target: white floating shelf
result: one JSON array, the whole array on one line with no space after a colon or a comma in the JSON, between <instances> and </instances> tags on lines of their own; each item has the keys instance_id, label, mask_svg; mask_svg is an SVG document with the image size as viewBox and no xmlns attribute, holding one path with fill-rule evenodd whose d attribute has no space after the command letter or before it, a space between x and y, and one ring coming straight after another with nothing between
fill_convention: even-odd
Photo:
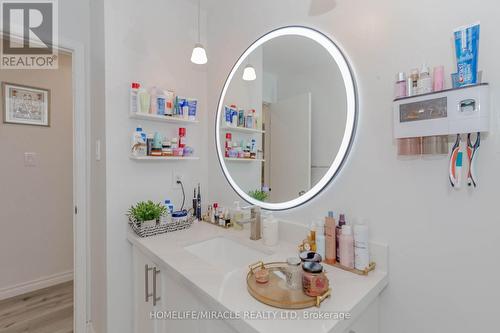
<instances>
[{"instance_id":1,"label":"white floating shelf","mask_svg":"<svg viewBox=\"0 0 500 333\"><path fill-rule=\"evenodd\" d=\"M144 161L170 161L191 160L199 160L199 157L194 157L190 156L190 157L170 156L143 156L139 157L130 155L129 158L133 160Z\"/></svg>"},{"instance_id":2,"label":"white floating shelf","mask_svg":"<svg viewBox=\"0 0 500 333\"><path fill-rule=\"evenodd\" d=\"M241 158L223 158L227 161L234 162L265 162L265 160L261 159L242 158Z\"/></svg>"},{"instance_id":3,"label":"white floating shelf","mask_svg":"<svg viewBox=\"0 0 500 333\"><path fill-rule=\"evenodd\" d=\"M174 123L191 124L195 124L199 123L199 121L173 117L171 116L165 116L153 114L143 113L130 113L128 118L144 120L161 122Z\"/></svg>"},{"instance_id":4,"label":"white floating shelf","mask_svg":"<svg viewBox=\"0 0 500 333\"><path fill-rule=\"evenodd\" d=\"M258 129L249 128L239 127L222 127L222 130L228 132L232 132L251 133L261 133L261 134L265 133L265 131Z\"/></svg>"}]
</instances>

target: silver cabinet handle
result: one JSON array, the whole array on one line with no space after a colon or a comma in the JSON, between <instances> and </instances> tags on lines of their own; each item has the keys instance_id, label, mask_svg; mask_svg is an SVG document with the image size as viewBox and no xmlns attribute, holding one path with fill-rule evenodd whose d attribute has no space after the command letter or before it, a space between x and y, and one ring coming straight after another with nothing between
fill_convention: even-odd
<instances>
[{"instance_id":1,"label":"silver cabinet handle","mask_svg":"<svg viewBox=\"0 0 500 333\"><path fill-rule=\"evenodd\" d=\"M149 293L149 271L153 270L153 268L149 267L146 263L145 268L145 302L147 302L149 301L149 297L153 296L153 294Z\"/></svg>"},{"instance_id":2,"label":"silver cabinet handle","mask_svg":"<svg viewBox=\"0 0 500 333\"><path fill-rule=\"evenodd\" d=\"M162 298L158 297L157 296L157 274L161 273L160 272L160 270L155 267L153 269L153 306L156 306L156 302L160 300Z\"/></svg>"}]
</instances>

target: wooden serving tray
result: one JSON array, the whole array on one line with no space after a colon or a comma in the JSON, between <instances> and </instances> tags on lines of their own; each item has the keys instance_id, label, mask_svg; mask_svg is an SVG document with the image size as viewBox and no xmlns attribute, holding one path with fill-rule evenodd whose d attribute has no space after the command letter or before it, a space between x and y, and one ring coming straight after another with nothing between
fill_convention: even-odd
<instances>
[{"instance_id":1,"label":"wooden serving tray","mask_svg":"<svg viewBox=\"0 0 500 333\"><path fill-rule=\"evenodd\" d=\"M322 296L313 297L306 295L301 289L297 290L289 289L286 284L286 280L278 275L284 275L281 272L287 268L287 262L277 262L267 263L259 262L249 266L250 270L247 276L247 290L254 298L263 303L275 307L285 309L303 309L316 306L319 307L322 301L331 295L331 287ZM269 281L264 284L258 283L255 278L254 269L265 268L269 270ZM275 272L279 272L277 275Z\"/></svg>"}]
</instances>

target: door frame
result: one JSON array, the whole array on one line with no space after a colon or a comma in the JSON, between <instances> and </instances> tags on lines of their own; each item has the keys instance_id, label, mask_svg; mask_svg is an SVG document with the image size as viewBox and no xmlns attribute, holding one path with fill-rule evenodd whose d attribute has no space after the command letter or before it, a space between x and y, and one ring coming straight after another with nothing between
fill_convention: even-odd
<instances>
[{"instance_id":1,"label":"door frame","mask_svg":"<svg viewBox=\"0 0 500 333\"><path fill-rule=\"evenodd\" d=\"M73 256L74 304L73 329L75 333L86 333L90 322L88 305L90 304L90 245L89 241L90 227L89 219L90 215L89 197L90 189L90 111L88 107L89 95L88 68L86 49L83 43L60 36L58 45L53 45L56 50L71 54L72 60L72 90L73 96L72 100L73 124L73 206ZM23 37L11 34L9 37L23 42ZM0 30L0 37L4 37L4 33Z\"/></svg>"}]
</instances>

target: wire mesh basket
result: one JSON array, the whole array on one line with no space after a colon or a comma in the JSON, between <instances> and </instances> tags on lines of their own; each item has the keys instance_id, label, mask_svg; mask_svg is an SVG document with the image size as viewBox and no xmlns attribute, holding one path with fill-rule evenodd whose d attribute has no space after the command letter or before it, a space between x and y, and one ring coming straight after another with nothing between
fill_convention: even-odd
<instances>
[{"instance_id":1,"label":"wire mesh basket","mask_svg":"<svg viewBox=\"0 0 500 333\"><path fill-rule=\"evenodd\" d=\"M129 219L129 224L134 232L140 237L147 237L169 232L172 232L187 229L191 227L196 217L191 216L190 215L187 219L178 221L165 223L157 221L156 225L152 225L146 224L136 221Z\"/></svg>"}]
</instances>

